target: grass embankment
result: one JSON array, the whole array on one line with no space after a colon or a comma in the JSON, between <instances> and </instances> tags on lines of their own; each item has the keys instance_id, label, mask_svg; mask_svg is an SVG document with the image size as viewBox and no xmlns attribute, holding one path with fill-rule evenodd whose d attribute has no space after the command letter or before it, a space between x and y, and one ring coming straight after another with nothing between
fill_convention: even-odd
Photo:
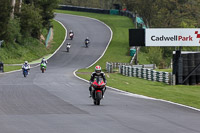
<instances>
[{"instance_id":1,"label":"grass embankment","mask_svg":"<svg viewBox=\"0 0 200 133\"><path fill-rule=\"evenodd\" d=\"M4 63L5 64L20 64L24 62L26 60L30 62L36 60L40 59L40 58L53 53L60 45L64 39L65 35L65 31L63 27L57 22L54 19L53 22L53 29L54 33L53 40L48 48L46 48L44 44L41 44L38 40L34 39L26 39L26 40L23 45L13 44L0 49L0 58ZM17 70L21 68L21 66L9 66L5 65L4 67L4 71L6 72L14 70ZM44 32L45 36L48 33Z\"/></svg>"},{"instance_id":2,"label":"grass embankment","mask_svg":"<svg viewBox=\"0 0 200 133\"><path fill-rule=\"evenodd\" d=\"M108 86L110 86L126 91L151 97L172 101L178 103L184 104L190 106L197 107L195 108L200 108L200 86L180 86L182 85L173 86L167 85L163 83L149 81L147 80L136 78L123 76L119 74L110 74L106 74L108 81ZM99 14L79 12L63 11L59 11L57 10L56 12L71 14L90 17L95 18L104 22L109 26L110 26L114 34L113 39L105 55L97 64L100 64L105 70L105 64L107 61L110 62L129 62L130 58L127 53L128 53L129 49L128 40L128 30L129 28L133 28L133 24L129 18L119 16L115 16ZM78 71L77 75L85 79L89 80L90 76L91 75L87 72L91 72L94 70L94 66L90 67L92 68L86 69L82 69ZM145 58L145 55L142 57L140 58ZM86 73L79 73L81 72L86 72Z\"/></svg>"}]
</instances>

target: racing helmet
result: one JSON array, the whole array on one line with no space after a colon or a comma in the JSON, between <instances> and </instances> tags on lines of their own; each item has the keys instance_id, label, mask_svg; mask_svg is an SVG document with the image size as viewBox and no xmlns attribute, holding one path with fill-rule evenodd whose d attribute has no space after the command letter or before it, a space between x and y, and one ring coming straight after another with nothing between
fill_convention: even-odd
<instances>
[{"instance_id":1,"label":"racing helmet","mask_svg":"<svg viewBox=\"0 0 200 133\"><path fill-rule=\"evenodd\" d=\"M28 64L28 61L23 62L26 64Z\"/></svg>"},{"instance_id":2,"label":"racing helmet","mask_svg":"<svg viewBox=\"0 0 200 133\"><path fill-rule=\"evenodd\" d=\"M101 71L101 68L98 64L95 68L95 71L97 75L100 75Z\"/></svg>"},{"instance_id":3,"label":"racing helmet","mask_svg":"<svg viewBox=\"0 0 200 133\"><path fill-rule=\"evenodd\" d=\"M44 63L46 61L44 57L42 60Z\"/></svg>"}]
</instances>

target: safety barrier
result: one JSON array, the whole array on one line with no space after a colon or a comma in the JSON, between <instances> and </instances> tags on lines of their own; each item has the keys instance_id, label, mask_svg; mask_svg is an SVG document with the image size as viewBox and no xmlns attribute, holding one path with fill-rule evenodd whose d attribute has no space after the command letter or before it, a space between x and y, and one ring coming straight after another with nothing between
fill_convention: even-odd
<instances>
[{"instance_id":1,"label":"safety barrier","mask_svg":"<svg viewBox=\"0 0 200 133\"><path fill-rule=\"evenodd\" d=\"M129 11L117 10L112 10L114 9L109 10L97 8L81 7L77 6L65 5L59 5L59 8L57 9L64 10L76 11L89 12L94 13L109 14L113 14L117 15L126 16L132 19L133 21L133 22L137 21L137 23L142 25L144 22L141 20L143 19L138 16L137 15L137 20L136 20L136 16L135 13Z\"/></svg>"},{"instance_id":2,"label":"safety barrier","mask_svg":"<svg viewBox=\"0 0 200 133\"><path fill-rule=\"evenodd\" d=\"M98 8L94 8L82 7L77 6L63 5L59 5L59 9L64 10L79 11L85 12L98 13L106 14L110 14L110 10L106 10Z\"/></svg>"},{"instance_id":3,"label":"safety barrier","mask_svg":"<svg viewBox=\"0 0 200 133\"><path fill-rule=\"evenodd\" d=\"M50 28L45 42L45 46L47 47L48 46L48 42L49 42L51 36L51 32L52 28Z\"/></svg>"},{"instance_id":4,"label":"safety barrier","mask_svg":"<svg viewBox=\"0 0 200 133\"><path fill-rule=\"evenodd\" d=\"M109 73L113 73L114 71L114 69L119 69L119 67L124 66L122 65L129 66L140 68L155 69L156 67L156 65L154 64L149 64L137 65L133 65L129 63L122 63L112 62L114 63L110 62L106 62L106 71Z\"/></svg>"},{"instance_id":5,"label":"safety barrier","mask_svg":"<svg viewBox=\"0 0 200 133\"><path fill-rule=\"evenodd\" d=\"M108 63L107 61L106 65L106 69L108 73L111 73L115 70L112 70L118 68L119 73L125 76L134 77L136 77L148 80L153 81L163 82L167 84L172 84L172 74L168 72L164 72L152 70L155 69L155 65L154 64L138 65L133 65L126 63Z\"/></svg>"}]
</instances>

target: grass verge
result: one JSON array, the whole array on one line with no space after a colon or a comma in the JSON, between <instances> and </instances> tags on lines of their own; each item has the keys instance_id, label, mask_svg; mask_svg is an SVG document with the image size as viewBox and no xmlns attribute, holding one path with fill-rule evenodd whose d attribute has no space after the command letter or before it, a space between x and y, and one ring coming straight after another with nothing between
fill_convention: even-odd
<instances>
[{"instance_id":1,"label":"grass verge","mask_svg":"<svg viewBox=\"0 0 200 133\"><path fill-rule=\"evenodd\" d=\"M4 63L5 64L20 64L24 62L26 60L30 62L37 60L38 60L46 55L52 54L60 45L64 39L65 35L65 30L57 21L53 20L53 27L54 35L53 40L48 48L46 48L44 44L42 44L37 40L29 38L27 39L24 45L12 44L9 47L3 48L0 49L0 58ZM14 70L17 70L22 67L20 66L9 66L5 65L4 67L4 71L6 72Z\"/></svg>"},{"instance_id":2,"label":"grass verge","mask_svg":"<svg viewBox=\"0 0 200 133\"><path fill-rule=\"evenodd\" d=\"M182 104L198 108L200 108L200 97L199 99L200 91L200 86L184 86L180 85L174 86L167 85L163 83L149 81L147 80L131 77L121 76L123 75L117 74L116 73L110 74L106 73L106 74L108 81L108 86L111 86L118 89L133 93L147 96L155 98L162 99ZM128 55L129 50L128 41L128 30L129 28L133 28L133 25L130 19L125 17L117 16L105 15L101 14L89 13L80 12L64 11L56 10L56 12L70 14L95 18L107 24L112 29L114 36L113 34L113 39L109 47L104 56L101 60L96 63L99 64L105 69L105 64L107 61L110 62L128 62L130 61L130 57ZM89 80L90 78L90 73L87 72L91 72L94 70L94 66L90 67L92 68L86 69L82 69L77 72L77 75L85 79ZM144 57L148 55L141 55L139 58L143 59ZM148 62L144 59L143 62Z\"/></svg>"}]
</instances>

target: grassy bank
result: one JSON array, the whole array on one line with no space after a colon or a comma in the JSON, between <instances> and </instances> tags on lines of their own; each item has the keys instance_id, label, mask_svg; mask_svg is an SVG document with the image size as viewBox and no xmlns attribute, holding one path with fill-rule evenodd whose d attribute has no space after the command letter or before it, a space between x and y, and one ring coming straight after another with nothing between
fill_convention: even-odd
<instances>
[{"instance_id":1,"label":"grassy bank","mask_svg":"<svg viewBox=\"0 0 200 133\"><path fill-rule=\"evenodd\" d=\"M5 64L20 64L24 62L26 60L30 62L36 60L37 60L46 55L51 54L58 48L64 39L65 35L65 31L64 29L58 22L54 21L53 22L54 35L53 40L48 48L46 48L44 44L41 43L37 40L30 38L28 38L25 40L23 45L13 44L11 44L5 47L0 49L0 58L4 63ZM19 66L9 66L5 65L5 72L19 69Z\"/></svg>"},{"instance_id":2,"label":"grassy bank","mask_svg":"<svg viewBox=\"0 0 200 133\"><path fill-rule=\"evenodd\" d=\"M200 91L200 86L172 86L164 84L165 83L154 82L142 79L131 77L122 76L122 75L114 73L115 74L110 74L106 74L108 81L108 86L111 86L117 88L121 90L127 91L132 93L139 94L160 99L168 100L174 102L179 103L198 108L200 108L200 97L199 99ZM100 64L105 70L105 64L107 61L110 62L128 62L130 61L130 57L128 55L129 50L128 41L128 30L129 28L133 28L133 24L129 18L118 16L113 16L100 14L88 13L79 12L63 11L59 11L57 10L56 12L71 14L90 17L98 19L104 22L109 26L110 26L113 32L113 39L105 55L97 64ZM81 73L84 72L91 72L94 70L94 66L90 67L92 68L86 69L82 69L77 72L77 75L85 79L89 80L90 76L90 73ZM144 59L144 58L149 55L141 55L139 58L145 62L149 63Z\"/></svg>"}]
</instances>

